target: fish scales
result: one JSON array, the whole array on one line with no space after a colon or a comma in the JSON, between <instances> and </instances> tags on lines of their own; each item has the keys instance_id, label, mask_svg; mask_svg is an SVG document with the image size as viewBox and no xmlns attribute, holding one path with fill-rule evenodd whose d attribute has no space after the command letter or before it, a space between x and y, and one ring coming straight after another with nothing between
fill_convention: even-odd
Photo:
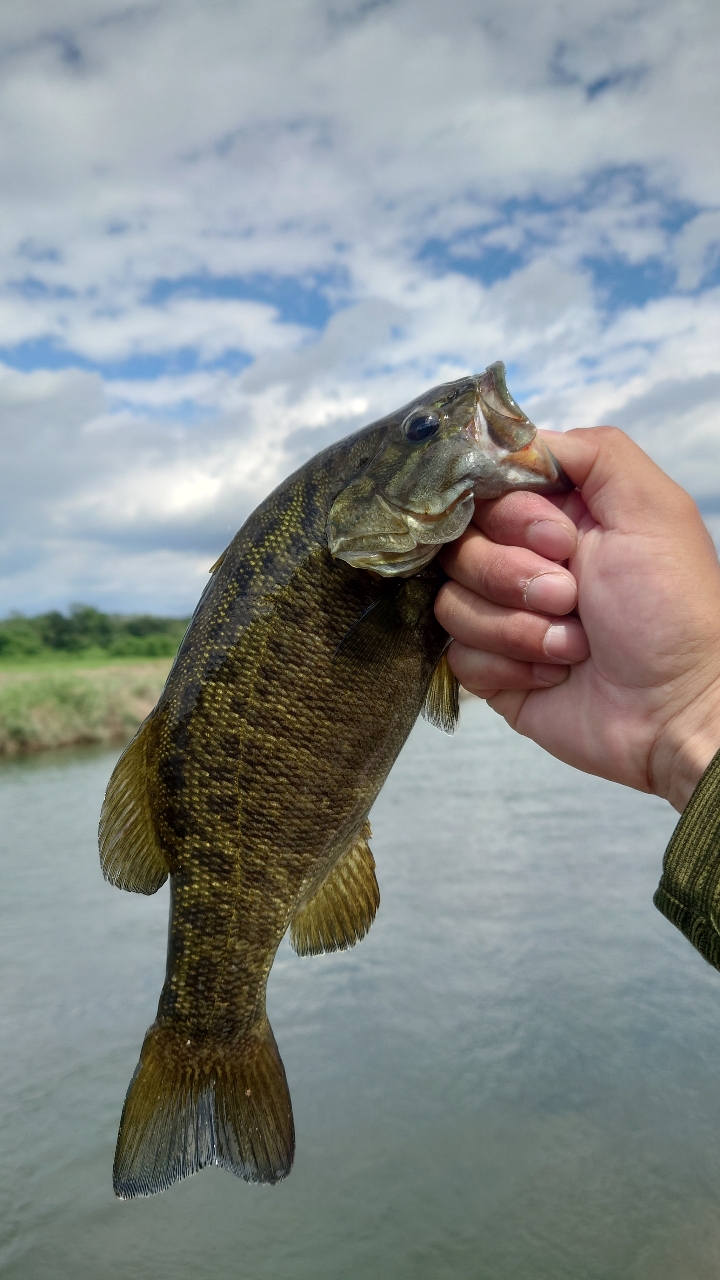
<instances>
[{"instance_id":1,"label":"fish scales","mask_svg":"<svg viewBox=\"0 0 720 1280\"><path fill-rule=\"evenodd\" d=\"M148 1032L123 1110L113 1175L118 1195L150 1194L212 1162L251 1180L275 1181L289 1172L294 1148L292 1112L285 1074L265 1011L266 983L277 948L287 930L301 955L351 945L366 933L379 903L367 815L425 701L446 728L453 719L457 688L443 655L449 639L434 617L433 602L444 575L432 556L469 520L476 491L567 487L550 455L530 443L513 450L512 430L527 433L528 421L507 394L498 365L484 375L435 389L403 409L324 451L284 482L250 517L214 568L157 706L119 761L108 788L100 825L104 874L122 887L153 893L170 873L171 899L167 970L155 1022Z\"/></svg>"}]
</instances>

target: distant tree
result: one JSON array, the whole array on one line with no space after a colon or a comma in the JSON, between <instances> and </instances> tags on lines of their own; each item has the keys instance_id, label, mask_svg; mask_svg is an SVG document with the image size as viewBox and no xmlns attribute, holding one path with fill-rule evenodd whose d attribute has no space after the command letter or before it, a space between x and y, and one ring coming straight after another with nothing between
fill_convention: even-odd
<instances>
[{"instance_id":1,"label":"distant tree","mask_svg":"<svg viewBox=\"0 0 720 1280\"><path fill-rule=\"evenodd\" d=\"M58 652L102 651L113 657L153 657L174 656L187 626L187 620L146 615L109 615L89 605L73 604L67 615L56 610L34 617L27 617L16 613L0 622L0 659L25 658Z\"/></svg>"}]
</instances>

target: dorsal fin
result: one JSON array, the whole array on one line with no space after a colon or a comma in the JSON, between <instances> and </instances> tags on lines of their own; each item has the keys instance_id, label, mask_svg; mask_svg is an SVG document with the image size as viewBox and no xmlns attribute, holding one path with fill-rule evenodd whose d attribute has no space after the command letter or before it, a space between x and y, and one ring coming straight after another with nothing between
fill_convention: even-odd
<instances>
[{"instance_id":1,"label":"dorsal fin","mask_svg":"<svg viewBox=\"0 0 720 1280\"><path fill-rule=\"evenodd\" d=\"M426 720L447 733L452 734L457 726L459 715L459 683L449 665L446 651L440 659L433 672L422 710L422 714Z\"/></svg>"},{"instance_id":2,"label":"dorsal fin","mask_svg":"<svg viewBox=\"0 0 720 1280\"><path fill-rule=\"evenodd\" d=\"M352 946L368 932L379 906L380 895L375 874L375 862L367 841L371 834L370 824L366 821L356 842L341 858L312 898L297 911L291 922L291 944L299 955L309 955L346 949Z\"/></svg>"},{"instance_id":3,"label":"dorsal fin","mask_svg":"<svg viewBox=\"0 0 720 1280\"><path fill-rule=\"evenodd\" d=\"M216 560L210 568L208 572L213 575L220 569L227 555L229 548L226 548Z\"/></svg>"},{"instance_id":4,"label":"dorsal fin","mask_svg":"<svg viewBox=\"0 0 720 1280\"><path fill-rule=\"evenodd\" d=\"M126 890L148 894L154 894L168 878L169 870L156 835L147 788L146 748L152 720L146 720L117 763L108 785L101 813L99 829L100 858L104 876L111 883Z\"/></svg>"}]
</instances>

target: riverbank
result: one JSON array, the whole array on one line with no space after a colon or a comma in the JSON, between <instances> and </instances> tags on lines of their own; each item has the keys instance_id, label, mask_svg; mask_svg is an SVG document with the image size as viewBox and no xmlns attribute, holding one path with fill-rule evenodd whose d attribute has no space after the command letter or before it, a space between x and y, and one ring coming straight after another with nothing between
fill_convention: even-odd
<instances>
[{"instance_id":1,"label":"riverbank","mask_svg":"<svg viewBox=\"0 0 720 1280\"><path fill-rule=\"evenodd\" d=\"M63 654L57 660L42 658L0 665L0 759L67 746L126 743L155 704L163 687L172 662L171 658L108 661L107 655L92 651L83 655ZM461 701L473 696L461 690Z\"/></svg>"},{"instance_id":2,"label":"riverbank","mask_svg":"<svg viewBox=\"0 0 720 1280\"><path fill-rule=\"evenodd\" d=\"M0 667L0 758L66 746L123 743L129 739L157 701L171 665L171 658L110 662L91 658L86 662L53 662L43 661Z\"/></svg>"}]
</instances>

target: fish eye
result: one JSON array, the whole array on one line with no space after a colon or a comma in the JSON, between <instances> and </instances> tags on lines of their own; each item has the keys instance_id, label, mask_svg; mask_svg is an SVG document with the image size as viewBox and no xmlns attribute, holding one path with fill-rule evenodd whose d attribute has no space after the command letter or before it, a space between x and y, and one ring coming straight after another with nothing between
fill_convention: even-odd
<instances>
[{"instance_id":1,"label":"fish eye","mask_svg":"<svg viewBox=\"0 0 720 1280\"><path fill-rule=\"evenodd\" d=\"M423 441L435 435L440 426L440 419L436 413L427 411L422 411L411 414L402 426L407 439L414 442Z\"/></svg>"}]
</instances>

